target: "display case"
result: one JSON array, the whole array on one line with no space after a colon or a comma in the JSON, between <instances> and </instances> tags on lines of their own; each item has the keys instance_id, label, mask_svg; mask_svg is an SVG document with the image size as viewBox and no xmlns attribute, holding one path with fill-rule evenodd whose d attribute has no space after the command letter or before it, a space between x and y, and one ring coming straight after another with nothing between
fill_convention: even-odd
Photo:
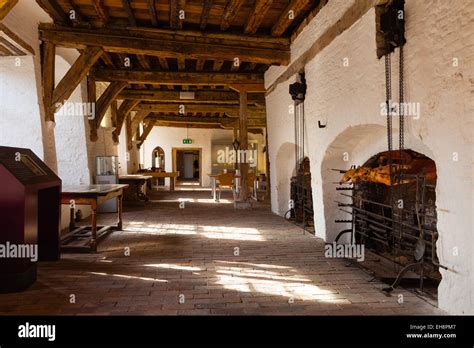
<instances>
[{"instance_id":1,"label":"display case","mask_svg":"<svg viewBox=\"0 0 474 348\"><path fill-rule=\"evenodd\" d=\"M118 156L96 156L96 184L119 184L118 174L118 170L119 166ZM99 205L97 211L101 213L113 213L117 212L117 199L112 199L108 201Z\"/></svg>"},{"instance_id":2,"label":"display case","mask_svg":"<svg viewBox=\"0 0 474 348\"><path fill-rule=\"evenodd\" d=\"M99 176L114 176L118 175L118 156L97 156L96 159L96 175Z\"/></svg>"}]
</instances>

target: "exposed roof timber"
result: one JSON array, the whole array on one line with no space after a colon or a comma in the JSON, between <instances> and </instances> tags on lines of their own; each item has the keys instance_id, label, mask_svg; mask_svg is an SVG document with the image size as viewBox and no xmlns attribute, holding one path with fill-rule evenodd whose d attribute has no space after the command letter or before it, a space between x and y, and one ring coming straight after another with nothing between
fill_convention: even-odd
<instances>
[{"instance_id":1,"label":"exposed roof timber","mask_svg":"<svg viewBox=\"0 0 474 348\"><path fill-rule=\"evenodd\" d=\"M232 129L235 127L226 127L220 124L204 124L182 123L176 123L164 121L158 121L158 119L154 125L154 126L165 127L186 128L190 128L213 129ZM264 126L259 128L248 128L248 133L257 134L263 134L263 130Z\"/></svg>"},{"instance_id":2,"label":"exposed roof timber","mask_svg":"<svg viewBox=\"0 0 474 348\"><path fill-rule=\"evenodd\" d=\"M213 0L204 0L203 8L200 21L200 28L201 30L205 30L209 16L210 10L212 6Z\"/></svg>"},{"instance_id":3,"label":"exposed roof timber","mask_svg":"<svg viewBox=\"0 0 474 348\"><path fill-rule=\"evenodd\" d=\"M13 42L21 48L26 51L34 55L35 53L33 48L27 43L12 31L4 24L0 22L0 32L2 32Z\"/></svg>"},{"instance_id":4,"label":"exposed roof timber","mask_svg":"<svg viewBox=\"0 0 474 348\"><path fill-rule=\"evenodd\" d=\"M0 0L0 20L3 20L6 16L13 8L13 7L17 4L18 0Z\"/></svg>"},{"instance_id":5,"label":"exposed roof timber","mask_svg":"<svg viewBox=\"0 0 474 348\"><path fill-rule=\"evenodd\" d=\"M233 91L207 91L199 90L194 92L194 99L180 99L180 91L144 90L125 89L118 95L117 99L137 99L147 101L174 102L186 104L203 103L228 104L232 104L239 105L239 94ZM259 104L264 105L265 101L263 93L252 93L248 95L248 103Z\"/></svg>"},{"instance_id":6,"label":"exposed roof timber","mask_svg":"<svg viewBox=\"0 0 474 348\"><path fill-rule=\"evenodd\" d=\"M43 8L51 17L54 21L60 24L65 25L69 25L71 22L68 16L64 11L60 5L54 0L36 0L39 6Z\"/></svg>"},{"instance_id":7,"label":"exposed roof timber","mask_svg":"<svg viewBox=\"0 0 474 348\"><path fill-rule=\"evenodd\" d=\"M130 0L122 0L122 4L124 9L127 14L128 19L130 23L132 26L136 26L137 24L134 14L130 4Z\"/></svg>"},{"instance_id":8,"label":"exposed roof timber","mask_svg":"<svg viewBox=\"0 0 474 348\"><path fill-rule=\"evenodd\" d=\"M169 122L185 124L205 124L209 125L218 124L222 125L224 127L234 127L238 126L239 122L238 118L219 117L213 116L205 116L201 117L193 116L177 116L161 115L151 114L145 119L150 120ZM248 118L248 127L265 127L266 123L265 119L258 119Z\"/></svg>"},{"instance_id":9,"label":"exposed roof timber","mask_svg":"<svg viewBox=\"0 0 474 348\"><path fill-rule=\"evenodd\" d=\"M196 62L196 70L198 71L202 71L204 67L206 61L202 59L198 59Z\"/></svg>"},{"instance_id":10,"label":"exposed roof timber","mask_svg":"<svg viewBox=\"0 0 474 348\"><path fill-rule=\"evenodd\" d=\"M151 67L150 63L148 59L145 55L139 55L141 54L137 55L137 59L141 67L146 70L150 70L151 68Z\"/></svg>"},{"instance_id":11,"label":"exposed roof timber","mask_svg":"<svg viewBox=\"0 0 474 348\"><path fill-rule=\"evenodd\" d=\"M91 73L97 81L124 81L130 83L148 84L173 85L219 85L242 84L247 84L258 85L264 92L263 81L264 83L263 74L245 73L218 73L196 72L176 72L164 71L160 72L152 71L121 70L105 69L100 69L94 68Z\"/></svg>"},{"instance_id":12,"label":"exposed roof timber","mask_svg":"<svg viewBox=\"0 0 474 348\"><path fill-rule=\"evenodd\" d=\"M183 114L192 113L225 113L234 116L238 116L240 111L239 105L214 104L191 104L181 105L177 103L140 103L134 107L134 110L139 111L161 112L168 113L177 113L179 114L182 109ZM249 118L265 118L265 109L262 107L248 106L248 111L251 117Z\"/></svg>"},{"instance_id":13,"label":"exposed roof timber","mask_svg":"<svg viewBox=\"0 0 474 348\"><path fill-rule=\"evenodd\" d=\"M256 0L254 7L251 14L248 18L244 31L247 34L252 34L256 33L265 16L270 8L274 0Z\"/></svg>"},{"instance_id":14,"label":"exposed roof timber","mask_svg":"<svg viewBox=\"0 0 474 348\"><path fill-rule=\"evenodd\" d=\"M292 32L291 39L293 42L296 38L303 30L309 23L321 10L328 2L328 0L320 0L318 5L311 12L311 13L306 16L296 29Z\"/></svg>"},{"instance_id":15,"label":"exposed roof timber","mask_svg":"<svg viewBox=\"0 0 474 348\"><path fill-rule=\"evenodd\" d=\"M240 8L246 0L228 0L222 17L221 26L220 25L221 30L226 30L231 26L232 22L237 15Z\"/></svg>"},{"instance_id":16,"label":"exposed roof timber","mask_svg":"<svg viewBox=\"0 0 474 348\"><path fill-rule=\"evenodd\" d=\"M109 15L103 4L103 0L91 0L94 8L98 16L102 21L103 25L106 25L109 19Z\"/></svg>"},{"instance_id":17,"label":"exposed roof timber","mask_svg":"<svg viewBox=\"0 0 474 348\"><path fill-rule=\"evenodd\" d=\"M15 56L23 56L27 54L21 50L9 41L3 37L1 35L0 38L0 46L4 48L8 54L6 55Z\"/></svg>"},{"instance_id":18,"label":"exposed roof timber","mask_svg":"<svg viewBox=\"0 0 474 348\"><path fill-rule=\"evenodd\" d=\"M98 47L90 47L83 51L61 80L54 89L51 102L57 110L63 102L67 100L75 89L87 74L89 70L101 56L104 50Z\"/></svg>"},{"instance_id":19,"label":"exposed roof timber","mask_svg":"<svg viewBox=\"0 0 474 348\"><path fill-rule=\"evenodd\" d=\"M158 17L157 13L155 0L148 0L148 8L149 10L152 23L153 26L157 26L158 24Z\"/></svg>"},{"instance_id":20,"label":"exposed roof timber","mask_svg":"<svg viewBox=\"0 0 474 348\"><path fill-rule=\"evenodd\" d=\"M120 92L120 91L128 85L124 82L112 82L105 90L102 94L97 101L96 106L97 104L96 111L96 120L97 118L96 126L99 127L101 123L107 109L108 109L112 102Z\"/></svg>"},{"instance_id":21,"label":"exposed roof timber","mask_svg":"<svg viewBox=\"0 0 474 348\"><path fill-rule=\"evenodd\" d=\"M180 16L180 11L184 11L185 9L186 1L184 0L170 0L170 28L175 29L181 29L183 26L183 20Z\"/></svg>"},{"instance_id":22,"label":"exposed roof timber","mask_svg":"<svg viewBox=\"0 0 474 348\"><path fill-rule=\"evenodd\" d=\"M288 28L295 19L306 9L311 5L312 0L291 0L291 1L282 13L276 24L273 27L271 33L274 36L281 36Z\"/></svg>"},{"instance_id":23,"label":"exposed roof timber","mask_svg":"<svg viewBox=\"0 0 474 348\"><path fill-rule=\"evenodd\" d=\"M179 34L173 31L163 32L152 32L132 29L124 30L102 28L98 29L93 29L62 27L44 23L39 26L41 40L52 42L58 46L80 49L90 46L102 47L106 52L153 55L163 57L180 57L188 59L213 59L218 58L232 61L237 57L241 61L278 65L283 64L288 64L290 59L289 40L283 45L267 40L263 42L248 40L246 36L240 36L231 35L225 40L222 34L216 35L209 34L205 36L190 36L185 33Z\"/></svg>"},{"instance_id":24,"label":"exposed roof timber","mask_svg":"<svg viewBox=\"0 0 474 348\"><path fill-rule=\"evenodd\" d=\"M216 71L216 72L221 70L223 63L224 65L224 60L215 60L213 66L213 70Z\"/></svg>"}]
</instances>

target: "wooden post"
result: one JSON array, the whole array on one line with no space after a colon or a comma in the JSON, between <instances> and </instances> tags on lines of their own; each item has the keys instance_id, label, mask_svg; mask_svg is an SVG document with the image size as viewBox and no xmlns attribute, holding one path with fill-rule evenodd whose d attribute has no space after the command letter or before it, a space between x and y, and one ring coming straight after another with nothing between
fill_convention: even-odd
<instances>
[{"instance_id":1,"label":"wooden post","mask_svg":"<svg viewBox=\"0 0 474 348\"><path fill-rule=\"evenodd\" d=\"M234 141L239 140L238 128L234 127L233 130L233 135ZM234 166L234 169L239 169L239 163L236 159Z\"/></svg>"},{"instance_id":2,"label":"wooden post","mask_svg":"<svg viewBox=\"0 0 474 348\"><path fill-rule=\"evenodd\" d=\"M90 133L90 140L95 143L98 139L97 128L98 128L97 121L98 123L97 115L96 92L96 86L95 81L90 75L88 76L87 77L87 86L88 98L88 102L92 104L93 102L95 112L94 117L93 119L89 119Z\"/></svg>"},{"instance_id":3,"label":"wooden post","mask_svg":"<svg viewBox=\"0 0 474 348\"><path fill-rule=\"evenodd\" d=\"M45 113L45 121L54 121L54 111L52 107L52 99L55 83L55 45L51 43L47 42L42 42L42 79L43 97L43 101Z\"/></svg>"},{"instance_id":4,"label":"wooden post","mask_svg":"<svg viewBox=\"0 0 474 348\"><path fill-rule=\"evenodd\" d=\"M238 155L239 160L240 176L240 191L235 203L235 208L244 209L250 208L250 204L248 194L248 182L247 184L248 176L248 129L247 124L248 120L247 99L247 90L239 90L240 100L240 113L239 124L240 156Z\"/></svg>"}]
</instances>

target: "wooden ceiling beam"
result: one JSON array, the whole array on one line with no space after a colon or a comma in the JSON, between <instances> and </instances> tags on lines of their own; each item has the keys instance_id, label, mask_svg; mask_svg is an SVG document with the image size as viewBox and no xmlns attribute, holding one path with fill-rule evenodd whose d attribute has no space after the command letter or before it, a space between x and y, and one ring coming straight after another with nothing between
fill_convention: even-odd
<instances>
[{"instance_id":1,"label":"wooden ceiling beam","mask_svg":"<svg viewBox=\"0 0 474 348\"><path fill-rule=\"evenodd\" d=\"M98 129L106 112L112 102L122 90L127 86L127 82L111 82L99 98L97 102L96 113L96 126Z\"/></svg>"},{"instance_id":2,"label":"wooden ceiling beam","mask_svg":"<svg viewBox=\"0 0 474 348\"><path fill-rule=\"evenodd\" d=\"M3 20L6 16L13 8L13 7L17 4L18 0L0 0L0 20Z\"/></svg>"},{"instance_id":3,"label":"wooden ceiling beam","mask_svg":"<svg viewBox=\"0 0 474 348\"><path fill-rule=\"evenodd\" d=\"M221 27L220 25L221 30L226 30L231 26L232 22L235 18L236 17L241 6L244 4L245 0L228 0L222 18L221 23Z\"/></svg>"},{"instance_id":4,"label":"wooden ceiling beam","mask_svg":"<svg viewBox=\"0 0 474 348\"><path fill-rule=\"evenodd\" d=\"M212 6L213 0L205 0L204 2L200 20L200 28L201 30L205 30L206 28L210 12L210 10Z\"/></svg>"},{"instance_id":5,"label":"wooden ceiling beam","mask_svg":"<svg viewBox=\"0 0 474 348\"><path fill-rule=\"evenodd\" d=\"M107 25L109 19L109 15L103 4L103 1L105 0L91 0L94 8L98 16L101 20L104 26Z\"/></svg>"},{"instance_id":6,"label":"wooden ceiling beam","mask_svg":"<svg viewBox=\"0 0 474 348\"><path fill-rule=\"evenodd\" d=\"M317 16L317 15L321 10L328 2L328 0L320 0L319 3L316 8L313 9L304 19L298 26L296 30L293 31L291 37L291 41L293 42L296 38L303 30L309 23L313 18Z\"/></svg>"},{"instance_id":7,"label":"wooden ceiling beam","mask_svg":"<svg viewBox=\"0 0 474 348\"><path fill-rule=\"evenodd\" d=\"M164 122L170 122L178 124L193 124L210 125L217 124L230 128L238 126L239 122L238 118L221 117L213 116L180 116L160 115L152 114L147 117L147 120L152 120ZM266 123L265 119L261 119L249 118L247 123L249 127L265 127Z\"/></svg>"},{"instance_id":8,"label":"wooden ceiling beam","mask_svg":"<svg viewBox=\"0 0 474 348\"><path fill-rule=\"evenodd\" d=\"M180 18L180 12L185 10L186 2L185 0L170 0L170 28L175 29L182 29L184 19ZM186 14L183 11L184 15Z\"/></svg>"},{"instance_id":9,"label":"wooden ceiling beam","mask_svg":"<svg viewBox=\"0 0 474 348\"><path fill-rule=\"evenodd\" d=\"M130 2L130 0L122 0L122 5L127 15L129 21L132 26L136 26L137 24L132 8Z\"/></svg>"},{"instance_id":10,"label":"wooden ceiling beam","mask_svg":"<svg viewBox=\"0 0 474 348\"><path fill-rule=\"evenodd\" d=\"M62 79L57 85L53 92L52 99L52 103L55 111L62 106L63 102L67 100L75 89L88 73L90 69L100 57L104 51L98 47L89 47L83 51Z\"/></svg>"},{"instance_id":11,"label":"wooden ceiling beam","mask_svg":"<svg viewBox=\"0 0 474 348\"><path fill-rule=\"evenodd\" d=\"M155 0L148 0L148 7L151 19L151 21L153 26L158 26L158 17L156 9L156 5Z\"/></svg>"},{"instance_id":12,"label":"wooden ceiling beam","mask_svg":"<svg viewBox=\"0 0 474 348\"><path fill-rule=\"evenodd\" d=\"M97 105L97 101L96 84L95 80L90 76L87 76L87 92L88 102L92 105ZM93 119L89 119L90 137L91 142L95 142L98 140L98 136L97 129L98 129L97 110L94 111L96 111Z\"/></svg>"},{"instance_id":13,"label":"wooden ceiling beam","mask_svg":"<svg viewBox=\"0 0 474 348\"><path fill-rule=\"evenodd\" d=\"M143 91L128 88L121 91L117 97L117 99L136 99L146 101L169 102L173 102L187 104L205 103L226 104L239 105L239 94L233 91L210 91L198 90L194 92L194 99L180 99L180 91L149 90ZM256 104L265 105L265 98L263 93L250 93L248 97L249 104Z\"/></svg>"},{"instance_id":14,"label":"wooden ceiling beam","mask_svg":"<svg viewBox=\"0 0 474 348\"><path fill-rule=\"evenodd\" d=\"M139 55L141 54L135 56L137 56L137 59L141 67L145 70L151 70L151 65L148 59L145 55Z\"/></svg>"},{"instance_id":15,"label":"wooden ceiling beam","mask_svg":"<svg viewBox=\"0 0 474 348\"><path fill-rule=\"evenodd\" d=\"M281 36L298 16L306 9L311 5L312 0L292 0L287 6L280 16L278 20L271 30L271 35L276 36Z\"/></svg>"},{"instance_id":16,"label":"wooden ceiling beam","mask_svg":"<svg viewBox=\"0 0 474 348\"><path fill-rule=\"evenodd\" d=\"M123 124L127 116L132 110L139 102L138 100L124 100L118 109L117 116L117 121L115 130L113 132L117 137L120 136Z\"/></svg>"},{"instance_id":17,"label":"wooden ceiling beam","mask_svg":"<svg viewBox=\"0 0 474 348\"><path fill-rule=\"evenodd\" d=\"M204 67L206 60L200 59L199 58L196 62L196 71L198 71L198 72L203 70L204 68Z\"/></svg>"},{"instance_id":18,"label":"wooden ceiling beam","mask_svg":"<svg viewBox=\"0 0 474 348\"><path fill-rule=\"evenodd\" d=\"M0 24L0 31L1 31L6 35L13 41L27 51L34 55L35 53L34 49L27 43L16 34L8 28L5 24L1 23Z\"/></svg>"},{"instance_id":19,"label":"wooden ceiling beam","mask_svg":"<svg viewBox=\"0 0 474 348\"><path fill-rule=\"evenodd\" d=\"M138 111L131 121L131 133L134 137L136 135L139 127L139 124L151 113L148 111ZM138 140L137 138L134 140Z\"/></svg>"},{"instance_id":20,"label":"wooden ceiling beam","mask_svg":"<svg viewBox=\"0 0 474 348\"><path fill-rule=\"evenodd\" d=\"M178 66L178 70L181 71L185 70L186 69L185 58L181 57L179 57L177 58Z\"/></svg>"},{"instance_id":21,"label":"wooden ceiling beam","mask_svg":"<svg viewBox=\"0 0 474 348\"><path fill-rule=\"evenodd\" d=\"M159 61L161 68L165 70L169 70L169 66L166 58L162 57L159 57Z\"/></svg>"},{"instance_id":22,"label":"wooden ceiling beam","mask_svg":"<svg viewBox=\"0 0 474 348\"><path fill-rule=\"evenodd\" d=\"M220 71L224 63L224 60L220 59L219 60L215 60L213 64L213 70L216 72Z\"/></svg>"},{"instance_id":23,"label":"wooden ceiling beam","mask_svg":"<svg viewBox=\"0 0 474 348\"><path fill-rule=\"evenodd\" d=\"M272 4L274 0L257 0L253 8L251 15L249 16L245 26L244 33L247 34L255 34L266 15Z\"/></svg>"},{"instance_id":24,"label":"wooden ceiling beam","mask_svg":"<svg viewBox=\"0 0 474 348\"><path fill-rule=\"evenodd\" d=\"M43 102L45 113L45 120L54 122L54 111L52 107L52 98L55 85L55 45L47 42L43 42L41 46L42 56L41 62L42 84L42 90Z\"/></svg>"},{"instance_id":25,"label":"wooden ceiling beam","mask_svg":"<svg viewBox=\"0 0 474 348\"><path fill-rule=\"evenodd\" d=\"M84 28L69 28L46 24L39 24L40 40L49 41L59 46L79 49L83 49L87 46L96 46L101 47L107 52L154 55L153 56L176 58L181 57L187 59L220 59L233 61L237 57L242 61L269 64L282 65L289 64L290 56L289 45L276 45L272 43L246 41L244 36L238 41L233 35L231 40L226 40L221 37L215 38L211 35L207 38L202 38L177 34L162 34L152 33L147 35L145 31L123 30L110 30L105 28L92 30Z\"/></svg>"},{"instance_id":26,"label":"wooden ceiling beam","mask_svg":"<svg viewBox=\"0 0 474 348\"><path fill-rule=\"evenodd\" d=\"M67 15L71 21L75 24L80 25L87 25L86 21L83 18L77 6L73 4L71 0L63 0L67 8L69 8L69 10L67 13ZM71 11L74 11L74 19L72 18L71 17Z\"/></svg>"},{"instance_id":27,"label":"wooden ceiling beam","mask_svg":"<svg viewBox=\"0 0 474 348\"><path fill-rule=\"evenodd\" d=\"M11 52L11 55L16 56L23 56L27 54L21 50L14 45L3 37L1 35L0 37L0 44Z\"/></svg>"},{"instance_id":28,"label":"wooden ceiling beam","mask_svg":"<svg viewBox=\"0 0 474 348\"><path fill-rule=\"evenodd\" d=\"M145 125L143 133L139 138L139 148L147 138L150 133L155 125L156 121L154 120L149 120L147 124Z\"/></svg>"},{"instance_id":29,"label":"wooden ceiling beam","mask_svg":"<svg viewBox=\"0 0 474 348\"><path fill-rule=\"evenodd\" d=\"M234 116L238 116L240 110L239 105L215 104L185 104L187 105L176 103L139 103L134 108L135 111L164 112L167 113L179 113L183 110L183 114L192 113L225 113ZM248 109L253 118L265 118L265 110L261 107L249 106Z\"/></svg>"},{"instance_id":30,"label":"wooden ceiling beam","mask_svg":"<svg viewBox=\"0 0 474 348\"><path fill-rule=\"evenodd\" d=\"M60 24L64 25L68 25L72 24L68 16L61 7L56 0L36 0L39 6L43 8L51 17L54 21Z\"/></svg>"},{"instance_id":31,"label":"wooden ceiling beam","mask_svg":"<svg viewBox=\"0 0 474 348\"><path fill-rule=\"evenodd\" d=\"M218 73L196 72L145 71L129 70L124 70L102 69L94 68L91 73L97 81L122 81L130 83L146 84L177 85L209 85L252 84L254 89L258 85L260 89L264 90L263 83L263 74L259 73Z\"/></svg>"}]
</instances>

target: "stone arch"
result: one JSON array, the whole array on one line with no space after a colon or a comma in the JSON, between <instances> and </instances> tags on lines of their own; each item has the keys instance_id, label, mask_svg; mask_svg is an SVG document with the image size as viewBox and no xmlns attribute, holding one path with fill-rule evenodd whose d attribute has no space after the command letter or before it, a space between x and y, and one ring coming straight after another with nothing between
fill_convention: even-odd
<instances>
[{"instance_id":1,"label":"stone arch","mask_svg":"<svg viewBox=\"0 0 474 348\"><path fill-rule=\"evenodd\" d=\"M328 242L332 242L339 232L349 226L344 224L333 222L337 219L346 220L350 218L349 214L341 212L337 204L336 200L341 201L341 197L335 189L335 182L339 181L342 174L332 169L349 169L351 165L361 165L372 156L387 149L386 128L384 125L376 124L363 124L365 125L349 126L336 136L326 149L321 165L322 191L322 204L319 209L315 212L315 222L316 228L319 232L318 235L322 237ZM423 154L435 161L432 151L423 143L409 134L406 134L406 147ZM394 126L393 132L394 136L393 139L394 149L398 148L398 131Z\"/></svg>"},{"instance_id":2,"label":"stone arch","mask_svg":"<svg viewBox=\"0 0 474 348\"><path fill-rule=\"evenodd\" d=\"M274 212L283 216L288 209L290 196L290 182L291 178L295 173L295 165L294 161L295 155L295 143L285 142L279 147L274 160L275 170L271 173L273 177L271 179L272 185L275 185L275 190L276 194L272 196L272 208Z\"/></svg>"}]
</instances>

